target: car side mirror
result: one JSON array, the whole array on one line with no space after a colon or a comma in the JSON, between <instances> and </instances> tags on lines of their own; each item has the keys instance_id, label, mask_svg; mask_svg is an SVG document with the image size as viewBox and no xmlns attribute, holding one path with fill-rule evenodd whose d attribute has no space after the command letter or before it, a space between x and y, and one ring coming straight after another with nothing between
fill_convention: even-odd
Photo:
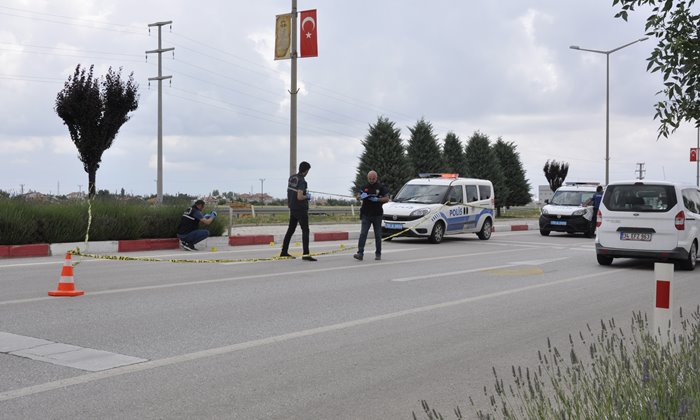
<instances>
[{"instance_id":1,"label":"car side mirror","mask_svg":"<svg viewBox=\"0 0 700 420\"><path fill-rule=\"evenodd\" d=\"M545 199L544 202L545 204L549 204L549 199Z\"/></svg>"}]
</instances>

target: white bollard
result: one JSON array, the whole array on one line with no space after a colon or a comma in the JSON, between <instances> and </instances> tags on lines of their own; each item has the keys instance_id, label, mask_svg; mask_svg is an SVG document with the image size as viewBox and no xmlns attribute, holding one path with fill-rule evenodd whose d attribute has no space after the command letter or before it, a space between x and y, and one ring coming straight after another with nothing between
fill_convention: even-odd
<instances>
[{"instance_id":1,"label":"white bollard","mask_svg":"<svg viewBox=\"0 0 700 420\"><path fill-rule=\"evenodd\" d=\"M655 305L653 321L652 325L653 329L652 335L656 337L660 334L661 343L667 343L669 339L671 331L672 313L673 309L672 304L673 297L672 292L672 285L674 273L674 265L667 263L655 263Z\"/></svg>"}]
</instances>

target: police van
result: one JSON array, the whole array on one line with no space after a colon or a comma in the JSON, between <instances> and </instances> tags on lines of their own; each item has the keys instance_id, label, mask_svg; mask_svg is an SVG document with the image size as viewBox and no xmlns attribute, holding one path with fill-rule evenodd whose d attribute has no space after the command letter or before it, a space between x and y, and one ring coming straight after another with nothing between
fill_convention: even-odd
<instances>
[{"instance_id":1,"label":"police van","mask_svg":"<svg viewBox=\"0 0 700 420\"><path fill-rule=\"evenodd\" d=\"M594 237L596 228L593 224L593 211L592 198L600 184L596 182L567 182L556 190L551 199L545 201L546 205L542 207L539 222L539 228L541 236L548 236L551 232L582 233L588 237Z\"/></svg>"},{"instance_id":2,"label":"police van","mask_svg":"<svg viewBox=\"0 0 700 420\"><path fill-rule=\"evenodd\" d=\"M382 231L384 237L404 236L425 237L432 243L440 243L446 235L468 233L476 233L480 239L487 240L491 237L494 220L495 196L492 183L487 180L458 177L458 174L422 174L406 183L391 201L383 205Z\"/></svg>"}]
</instances>

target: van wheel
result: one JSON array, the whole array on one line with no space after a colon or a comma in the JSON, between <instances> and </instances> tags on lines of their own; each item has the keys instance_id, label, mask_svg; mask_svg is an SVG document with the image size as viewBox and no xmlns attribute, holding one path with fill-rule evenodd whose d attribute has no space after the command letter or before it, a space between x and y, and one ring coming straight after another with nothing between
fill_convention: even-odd
<instances>
[{"instance_id":1,"label":"van wheel","mask_svg":"<svg viewBox=\"0 0 700 420\"><path fill-rule=\"evenodd\" d=\"M697 243L694 241L692 244L688 254L688 258L681 263L681 268L688 271L692 271L696 268L697 250Z\"/></svg>"},{"instance_id":2,"label":"van wheel","mask_svg":"<svg viewBox=\"0 0 700 420\"><path fill-rule=\"evenodd\" d=\"M490 239L492 232L492 223L490 219L486 219L483 224L481 229L477 234L478 238L482 240L486 240Z\"/></svg>"},{"instance_id":3,"label":"van wheel","mask_svg":"<svg viewBox=\"0 0 700 420\"><path fill-rule=\"evenodd\" d=\"M429 242L435 244L439 244L442 240L444 236L445 231L444 224L441 222L437 222L434 226L431 233L430 237L428 238Z\"/></svg>"},{"instance_id":4,"label":"van wheel","mask_svg":"<svg viewBox=\"0 0 700 420\"><path fill-rule=\"evenodd\" d=\"M613 257L608 256L599 254L596 255L597 261L600 265L607 266L611 265L613 261Z\"/></svg>"},{"instance_id":5,"label":"van wheel","mask_svg":"<svg viewBox=\"0 0 700 420\"><path fill-rule=\"evenodd\" d=\"M550 232L549 230L540 229L540 232L541 236L549 236Z\"/></svg>"}]
</instances>

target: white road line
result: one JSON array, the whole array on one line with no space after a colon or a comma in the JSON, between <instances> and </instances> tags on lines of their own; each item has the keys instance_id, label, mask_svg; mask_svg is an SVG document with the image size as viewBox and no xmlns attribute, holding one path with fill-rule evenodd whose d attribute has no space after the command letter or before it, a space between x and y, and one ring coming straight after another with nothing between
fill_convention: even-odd
<instances>
[{"instance_id":1,"label":"white road line","mask_svg":"<svg viewBox=\"0 0 700 420\"><path fill-rule=\"evenodd\" d=\"M295 339L333 332L401 317L433 311L480 301L562 284L579 280L610 275L616 275L627 268L620 270L609 270L533 285L446 302L375 316L314 328L289 333L261 339L214 348L112 369L73 377L4 392L0 392L0 402L59 389L74 385L78 385L128 374L169 366L220 355L230 354L240 351Z\"/></svg>"},{"instance_id":2,"label":"white road line","mask_svg":"<svg viewBox=\"0 0 700 420\"><path fill-rule=\"evenodd\" d=\"M477 253L451 255L438 257L430 257L407 260L391 261L386 261L366 263L355 262L351 265L336 267L301 270L291 272L271 273L203 280L134 287L91 292L87 291L86 295L92 296L131 292L137 291L152 290L200 285L245 280L258 279L288 276L294 276L300 274L339 271L351 269L354 270L361 268L371 269L377 267L373 264L392 265L405 265L409 264L458 258L463 259L485 255L502 254L501 250L495 251L488 251ZM0 306L5 305L37 302L58 299L55 297L43 296L34 298L0 301ZM531 249L514 249L509 252L528 251Z\"/></svg>"}]
</instances>

